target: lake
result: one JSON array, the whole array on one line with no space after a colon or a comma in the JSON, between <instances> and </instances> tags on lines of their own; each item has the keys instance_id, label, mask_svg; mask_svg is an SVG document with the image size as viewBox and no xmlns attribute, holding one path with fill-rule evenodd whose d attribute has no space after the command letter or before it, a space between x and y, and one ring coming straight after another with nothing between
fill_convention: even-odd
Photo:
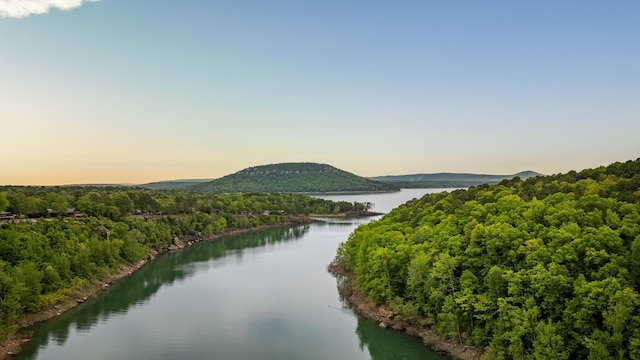
<instances>
[{"instance_id":1,"label":"lake","mask_svg":"<svg viewBox=\"0 0 640 360\"><path fill-rule=\"evenodd\" d=\"M424 348L420 340L389 329L380 329L376 324L354 314L340 299L335 279L326 270L338 247L358 225L372 220L372 218L327 218L320 222L297 227L263 230L199 244L160 256L130 276L114 284L96 298L59 317L32 327L33 337L16 359L268 359L420 359L439 360L447 358ZM393 193L319 196L330 200L370 202L375 203L375 211L386 212L410 199L444 189L408 189Z\"/></svg>"}]
</instances>

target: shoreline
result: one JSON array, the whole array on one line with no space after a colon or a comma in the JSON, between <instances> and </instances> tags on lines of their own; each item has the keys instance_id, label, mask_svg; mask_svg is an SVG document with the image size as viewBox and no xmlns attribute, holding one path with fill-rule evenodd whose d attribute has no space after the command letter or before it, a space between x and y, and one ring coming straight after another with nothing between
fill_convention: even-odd
<instances>
[{"instance_id":1,"label":"shoreline","mask_svg":"<svg viewBox=\"0 0 640 360\"><path fill-rule=\"evenodd\" d=\"M445 354L455 360L480 360L482 351L472 346L461 344L447 339L438 334L432 327L423 325L413 322L409 322L395 318L396 313L387 306L377 304L366 294L356 289L354 281L354 274L348 271L343 267L332 262L328 267L328 272L334 276L339 282L338 286L340 295L346 302L351 310L357 314L377 323L380 328L389 329L404 332L411 336L421 338L424 345L430 349L439 353Z\"/></svg>"},{"instance_id":2,"label":"shoreline","mask_svg":"<svg viewBox=\"0 0 640 360\"><path fill-rule=\"evenodd\" d=\"M332 214L310 214L307 216L314 218L337 218L358 217L364 217L371 216L369 217L385 215L385 213L368 211L355 211L351 212Z\"/></svg>"},{"instance_id":3,"label":"shoreline","mask_svg":"<svg viewBox=\"0 0 640 360\"><path fill-rule=\"evenodd\" d=\"M323 195L352 195L371 194L375 194L390 193L397 192L401 191L400 187L399 189L377 190L366 190L340 191L318 192L295 192L290 194L308 195L310 196Z\"/></svg>"},{"instance_id":4,"label":"shoreline","mask_svg":"<svg viewBox=\"0 0 640 360\"><path fill-rule=\"evenodd\" d=\"M0 343L0 360L9 359L20 352L23 344L29 342L31 338L27 328L37 323L49 320L65 313L85 302L95 298L113 283L123 279L164 253L178 250L199 243L213 241L227 237L266 229L301 225L314 223L318 220L305 216L296 216L275 224L270 224L247 228L237 228L226 230L219 234L213 234L200 237L175 238L167 248L159 250L153 249L144 259L132 264L124 265L119 271L96 280L52 306L36 313L31 313L23 315L18 322L18 328L16 332Z\"/></svg>"}]
</instances>

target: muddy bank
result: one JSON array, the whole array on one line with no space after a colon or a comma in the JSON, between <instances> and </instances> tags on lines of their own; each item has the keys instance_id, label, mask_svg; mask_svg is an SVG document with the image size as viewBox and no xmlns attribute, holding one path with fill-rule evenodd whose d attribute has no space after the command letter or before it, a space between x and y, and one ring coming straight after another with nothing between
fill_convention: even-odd
<instances>
[{"instance_id":1,"label":"muddy bank","mask_svg":"<svg viewBox=\"0 0 640 360\"><path fill-rule=\"evenodd\" d=\"M18 321L18 331L0 344L0 359L9 359L20 351L22 344L29 341L31 334L27 328L33 324L51 319L68 311L85 302L94 298L113 283L130 275L164 252L173 251L196 244L200 242L211 241L230 236L265 229L301 225L316 222L313 219L301 216L288 218L278 223L249 228L230 229L221 233L202 236L189 236L180 238L175 237L167 248L153 248L150 254L142 260L136 263L123 266L118 272L104 277L88 285L79 291L66 297L65 299L51 307L40 312L25 315Z\"/></svg>"},{"instance_id":2,"label":"muddy bank","mask_svg":"<svg viewBox=\"0 0 640 360\"><path fill-rule=\"evenodd\" d=\"M381 328L390 328L399 331L407 332L407 334L421 338L425 346L433 350L447 355L456 360L479 360L482 354L480 350L472 346L463 345L446 339L441 336L428 326L424 326L414 323L410 323L404 320L396 319L395 313L387 306L377 304L364 293L355 288L354 278L353 274L348 272L340 266L333 263L328 268L329 272L339 280L339 293L356 313L378 323Z\"/></svg>"}]
</instances>

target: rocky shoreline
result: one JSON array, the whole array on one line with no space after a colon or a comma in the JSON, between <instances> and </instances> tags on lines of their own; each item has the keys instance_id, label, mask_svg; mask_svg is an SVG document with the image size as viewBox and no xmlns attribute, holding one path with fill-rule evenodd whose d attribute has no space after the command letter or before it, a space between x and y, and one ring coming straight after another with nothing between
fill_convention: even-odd
<instances>
[{"instance_id":1,"label":"rocky shoreline","mask_svg":"<svg viewBox=\"0 0 640 360\"><path fill-rule=\"evenodd\" d=\"M301 225L316 222L311 217L292 217L278 223L249 228L230 229L221 233L204 236L180 238L176 237L167 249L155 249L144 259L136 263L124 266L120 271L95 281L74 294L68 296L63 300L50 308L39 312L25 315L19 320L18 331L0 344L0 360L7 359L20 352L22 345L30 340L31 335L26 329L36 323L48 320L60 315L97 296L112 283L127 277L162 253L178 250L201 242L217 240L226 237L265 229Z\"/></svg>"},{"instance_id":2,"label":"rocky shoreline","mask_svg":"<svg viewBox=\"0 0 640 360\"><path fill-rule=\"evenodd\" d=\"M448 340L436 333L436 331L430 327L411 322L404 321L396 318L396 314L387 306L377 304L363 292L359 291L355 288L354 275L339 265L332 263L328 267L329 272L339 280L339 291L341 296L356 313L378 323L381 328L390 328L399 331L403 331L409 335L421 338L425 346L433 350L447 355L456 360L480 360L482 352L475 347L461 344Z\"/></svg>"}]
</instances>

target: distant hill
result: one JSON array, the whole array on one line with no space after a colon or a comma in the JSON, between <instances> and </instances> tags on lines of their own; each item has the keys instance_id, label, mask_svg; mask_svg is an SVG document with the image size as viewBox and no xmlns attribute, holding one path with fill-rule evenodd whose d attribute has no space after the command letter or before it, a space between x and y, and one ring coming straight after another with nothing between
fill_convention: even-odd
<instances>
[{"instance_id":1,"label":"distant hill","mask_svg":"<svg viewBox=\"0 0 640 360\"><path fill-rule=\"evenodd\" d=\"M284 163L250 167L233 174L208 182L193 185L188 189L193 191L208 192L233 193L238 192L275 192L298 193L331 192L389 191L398 190L394 185L380 182L361 177L326 164L310 163Z\"/></svg>"},{"instance_id":2,"label":"distant hill","mask_svg":"<svg viewBox=\"0 0 640 360\"><path fill-rule=\"evenodd\" d=\"M98 187L102 188L115 187L125 187L134 186L133 184L121 183L87 183L83 184L68 184L60 185L58 186L73 187ZM31 185L34 186L39 186L37 185ZM58 185L53 185L56 186Z\"/></svg>"},{"instance_id":3,"label":"distant hill","mask_svg":"<svg viewBox=\"0 0 640 360\"><path fill-rule=\"evenodd\" d=\"M153 190L186 190L191 187L195 184L207 182L211 181L213 179L186 179L182 180L172 180L153 182L145 184L136 185L137 187L141 187Z\"/></svg>"},{"instance_id":4,"label":"distant hill","mask_svg":"<svg viewBox=\"0 0 640 360\"><path fill-rule=\"evenodd\" d=\"M484 184L495 184L505 179L510 179L517 176L524 180L530 177L541 176L542 174L532 171L525 171L510 175L470 174L472 173L445 173L423 174L400 175L369 177L368 179L387 183L402 188L461 188Z\"/></svg>"}]
</instances>

